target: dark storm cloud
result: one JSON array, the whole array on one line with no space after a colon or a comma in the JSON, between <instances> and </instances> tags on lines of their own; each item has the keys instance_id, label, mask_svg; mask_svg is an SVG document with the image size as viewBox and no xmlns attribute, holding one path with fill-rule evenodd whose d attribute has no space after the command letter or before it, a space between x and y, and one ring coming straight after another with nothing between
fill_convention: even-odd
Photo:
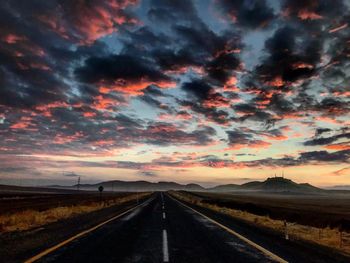
<instances>
[{"instance_id":1,"label":"dark storm cloud","mask_svg":"<svg viewBox=\"0 0 350 263\"><path fill-rule=\"evenodd\" d=\"M335 142L341 139L350 139L350 133L341 133L343 134L338 134L333 136L327 137L317 137L313 139L309 140L305 142L304 143L305 146L314 146L327 145Z\"/></svg>"},{"instance_id":2,"label":"dark storm cloud","mask_svg":"<svg viewBox=\"0 0 350 263\"><path fill-rule=\"evenodd\" d=\"M319 111L329 115L342 115L347 113L350 112L350 101L346 101L341 99L335 98L325 98L317 104L316 103L315 108Z\"/></svg>"},{"instance_id":3,"label":"dark storm cloud","mask_svg":"<svg viewBox=\"0 0 350 263\"><path fill-rule=\"evenodd\" d=\"M285 114L297 114L317 111L326 116L344 116L349 109L349 105L345 98L346 94L347 65L349 50L347 43L350 39L350 31L348 27L348 8L343 1L336 1L331 4L327 1L286 1L282 4L281 25L264 44L264 54L252 72L252 77L245 77L246 87L256 86L254 103L278 114L279 119L283 119ZM330 93L339 97L319 99L310 90L316 89L316 79L320 79L321 86ZM293 97L287 99L287 95Z\"/></svg>"},{"instance_id":4,"label":"dark storm cloud","mask_svg":"<svg viewBox=\"0 0 350 263\"><path fill-rule=\"evenodd\" d=\"M115 55L108 57L92 57L86 60L84 66L75 70L76 75L80 81L88 83L98 83L101 81L111 82L123 79L123 80L138 81L144 78L151 81L169 80L171 79L158 70L150 62L143 59L127 55Z\"/></svg>"},{"instance_id":5,"label":"dark storm cloud","mask_svg":"<svg viewBox=\"0 0 350 263\"><path fill-rule=\"evenodd\" d=\"M161 89L154 85L150 85L145 89L143 91L143 95L139 96L138 98L142 101L154 107L167 112L172 113L173 111L171 107L170 107L166 104L161 102L160 99L160 98L171 97L163 93Z\"/></svg>"},{"instance_id":6,"label":"dark storm cloud","mask_svg":"<svg viewBox=\"0 0 350 263\"><path fill-rule=\"evenodd\" d=\"M343 13L345 8L344 4L342 0L329 1L325 0L311 0L301 1L285 0L282 9L285 13L285 15L289 16L293 16L298 18L302 20L316 20L328 18L336 16Z\"/></svg>"},{"instance_id":7,"label":"dark storm cloud","mask_svg":"<svg viewBox=\"0 0 350 263\"><path fill-rule=\"evenodd\" d=\"M289 101L282 96L283 95L274 94L271 99L268 105L268 108L273 110L275 112L280 114L287 113L292 113L294 110L295 112L295 107L292 102Z\"/></svg>"},{"instance_id":8,"label":"dark storm cloud","mask_svg":"<svg viewBox=\"0 0 350 263\"><path fill-rule=\"evenodd\" d=\"M227 111L218 109L215 107L206 107L202 105L202 101L198 102L194 101L182 100L177 100L177 101L180 105L190 109L194 112L202 115L206 117L209 121L217 123L217 124L226 125L233 119L229 114Z\"/></svg>"},{"instance_id":9,"label":"dark storm cloud","mask_svg":"<svg viewBox=\"0 0 350 263\"><path fill-rule=\"evenodd\" d=\"M250 161L244 161L236 162L231 160L223 159L216 157L212 157L207 160L201 162L200 161L201 165L217 168L227 167L238 168L238 169L248 167L284 167L305 165L312 164L335 163L339 163L348 162L350 158L350 150L344 150L331 153L324 151L318 151L306 152L302 153L297 157L286 156L282 158L269 158L261 159Z\"/></svg>"},{"instance_id":10,"label":"dark storm cloud","mask_svg":"<svg viewBox=\"0 0 350 263\"><path fill-rule=\"evenodd\" d=\"M329 128L317 128L315 132L315 137L322 135L323 133L327 133L333 131Z\"/></svg>"},{"instance_id":11,"label":"dark storm cloud","mask_svg":"<svg viewBox=\"0 0 350 263\"><path fill-rule=\"evenodd\" d=\"M248 0L250 1L242 0L219 0L218 2L222 12L228 19L235 23L244 28L252 29L261 28L267 26L275 17L274 10L268 5L267 1L263 0Z\"/></svg>"},{"instance_id":12,"label":"dark storm cloud","mask_svg":"<svg viewBox=\"0 0 350 263\"><path fill-rule=\"evenodd\" d=\"M204 9L200 2L189 1L153 0L140 4L147 9L133 9L139 2L132 0L23 1L4 0L0 5L0 51L0 136L6 138L0 142L0 150L18 154L52 154L83 155L110 154L117 149L147 144L153 146L210 145L220 140L214 128L201 125L219 125L218 130L224 134L227 128L228 143L231 148L252 147L268 147L271 140L285 140L281 128L271 129L272 125L285 118L305 117L315 121L319 118L332 117L341 125L346 125L342 119L350 110L348 98L350 23L347 6L340 1L283 1L281 10L274 11L267 1L249 0L217 1L221 17L203 17ZM289 165L327 159L338 161L344 153L335 154L323 151L307 153L300 157L289 157L279 160L265 160L270 165ZM327 134L322 126L315 138L308 139L303 145L323 146L349 138L346 134ZM262 41L263 50L257 58L244 58L249 42ZM143 110L144 105L141 101L153 107L161 122L148 119L150 110ZM249 121L264 122L266 130L244 127ZM262 39L245 40L248 32L262 33ZM125 163L119 163L120 167L137 167L141 170L146 164ZM255 61L250 72L243 66L251 59ZM157 164L179 165L166 161ZM210 162L219 164L220 160L212 158ZM228 23L221 23L222 14ZM174 88L164 92L163 88ZM309 126L316 126L309 120Z\"/></svg>"},{"instance_id":13,"label":"dark storm cloud","mask_svg":"<svg viewBox=\"0 0 350 263\"><path fill-rule=\"evenodd\" d=\"M60 101L67 101L71 92L69 86L63 80L67 76L72 63L84 56L92 55L96 52L101 55L105 53L106 47L100 49L103 45L94 43L97 38L111 32L119 26L117 21L113 26L112 21L119 19L120 23L127 23L132 18L123 10L133 2L118 1L118 5L113 6L109 1L90 1L88 6L81 1L3 1L0 8L0 24L5 25L0 34L0 56L1 60L0 75L6 75L6 80L1 79L0 103L7 106L19 108L32 108L37 105ZM85 44L89 43L89 47L79 47L73 52L71 48L71 44ZM110 26L106 27L108 22Z\"/></svg>"},{"instance_id":14,"label":"dark storm cloud","mask_svg":"<svg viewBox=\"0 0 350 263\"><path fill-rule=\"evenodd\" d=\"M148 16L151 21L164 23L164 22L172 24L175 21L185 21L196 22L198 19L197 13L192 2L187 0L179 0L175 1L169 0L150 0L150 8L148 12Z\"/></svg>"},{"instance_id":15,"label":"dark storm cloud","mask_svg":"<svg viewBox=\"0 0 350 263\"><path fill-rule=\"evenodd\" d=\"M300 154L299 160L302 162L310 162L314 161L321 162L345 162L349 161L350 157L350 150L341 150L343 151L332 152L332 153L325 151L319 151L305 152Z\"/></svg>"},{"instance_id":16,"label":"dark storm cloud","mask_svg":"<svg viewBox=\"0 0 350 263\"><path fill-rule=\"evenodd\" d=\"M317 38L310 38L306 35L304 35L299 31L289 26L287 26L277 30L272 37L265 42L265 48L269 55L262 62L256 69L256 72L264 83L269 86L275 86L277 85L282 86L286 83L291 83L297 80L311 77L315 72L315 68L321 57L321 50L322 46L320 42Z\"/></svg>"},{"instance_id":17,"label":"dark storm cloud","mask_svg":"<svg viewBox=\"0 0 350 263\"><path fill-rule=\"evenodd\" d=\"M149 95L143 95L139 97L142 101L156 108L170 112L172 110L165 104L164 104L158 100Z\"/></svg>"},{"instance_id":18,"label":"dark storm cloud","mask_svg":"<svg viewBox=\"0 0 350 263\"><path fill-rule=\"evenodd\" d=\"M164 70L171 70L175 71L180 70L187 67L195 65L199 65L204 61L201 61L193 56L192 52L188 50L183 49L176 51L169 49L158 49L160 50L155 50L152 55L157 62L160 67Z\"/></svg>"},{"instance_id":19,"label":"dark storm cloud","mask_svg":"<svg viewBox=\"0 0 350 263\"><path fill-rule=\"evenodd\" d=\"M180 38L181 44L184 44L187 50L192 50L198 57L202 56L202 59L206 59L209 55L213 56L218 53L216 52L223 51L226 49L233 50L242 46L239 35L234 31L223 32L222 34L218 34L209 29L205 24L200 24L200 26L194 27L179 25L173 27L174 31Z\"/></svg>"},{"instance_id":20,"label":"dark storm cloud","mask_svg":"<svg viewBox=\"0 0 350 263\"><path fill-rule=\"evenodd\" d=\"M182 89L196 97L199 101L203 101L209 98L209 97L212 93L214 90L212 86L211 86L206 82L202 80L200 80L196 79L198 80L193 80L190 82L186 82L182 85Z\"/></svg>"},{"instance_id":21,"label":"dark storm cloud","mask_svg":"<svg viewBox=\"0 0 350 263\"><path fill-rule=\"evenodd\" d=\"M179 101L180 104L186 107L188 107L193 111L197 113L203 114L209 120L217 123L226 125L230 120L234 120L226 110L220 109L220 107L228 108L230 100L221 93L216 91L216 89L203 79L194 79L189 82L184 82L181 88L189 94L193 98L191 101L187 100Z\"/></svg>"},{"instance_id":22,"label":"dark storm cloud","mask_svg":"<svg viewBox=\"0 0 350 263\"><path fill-rule=\"evenodd\" d=\"M131 129L136 128L142 128L144 123L145 122L140 119L136 119L123 114L119 114L114 117L114 118L118 123L121 127L127 127Z\"/></svg>"},{"instance_id":23,"label":"dark storm cloud","mask_svg":"<svg viewBox=\"0 0 350 263\"><path fill-rule=\"evenodd\" d=\"M239 120L243 121L248 120L263 122L267 124L273 121L274 121L274 117L269 113L261 110L256 107L254 102L249 103L251 104L245 103L243 103L237 104L231 107L235 110L235 112L241 113L245 114L241 116L240 115Z\"/></svg>"},{"instance_id":24,"label":"dark storm cloud","mask_svg":"<svg viewBox=\"0 0 350 263\"><path fill-rule=\"evenodd\" d=\"M208 127L202 127L195 130L191 132L184 131L171 124L159 122L160 123L152 123L144 130L140 131L139 135L134 137L141 142L149 144L166 146L167 145L181 144L184 145L208 145L214 142L212 137L216 135L215 129Z\"/></svg>"},{"instance_id":25,"label":"dark storm cloud","mask_svg":"<svg viewBox=\"0 0 350 263\"><path fill-rule=\"evenodd\" d=\"M238 69L240 65L240 61L235 54L229 54L223 53L221 54L217 56L206 64L205 68L209 78L219 82L221 84L225 84L232 75L232 71Z\"/></svg>"},{"instance_id":26,"label":"dark storm cloud","mask_svg":"<svg viewBox=\"0 0 350 263\"><path fill-rule=\"evenodd\" d=\"M234 149L247 148L263 148L267 147L271 144L269 143L264 141L256 138L254 135L254 132L249 131L245 132L244 131L239 129L234 129L236 130L226 131L228 140L228 146Z\"/></svg>"}]
</instances>

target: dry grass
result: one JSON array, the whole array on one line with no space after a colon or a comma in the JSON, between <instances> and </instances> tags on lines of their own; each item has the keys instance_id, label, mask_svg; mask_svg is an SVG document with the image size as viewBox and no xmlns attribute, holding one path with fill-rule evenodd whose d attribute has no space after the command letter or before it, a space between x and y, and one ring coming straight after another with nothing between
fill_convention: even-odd
<instances>
[{"instance_id":1,"label":"dry grass","mask_svg":"<svg viewBox=\"0 0 350 263\"><path fill-rule=\"evenodd\" d=\"M293 240L305 240L333 248L345 253L350 254L350 233L346 232L341 232L337 229L325 228L318 228L304 225L287 223L289 239ZM285 234L285 230L284 221L272 219L267 216L260 216L244 211L220 207L214 204L203 203L200 198L189 194L176 192L171 192L172 195L181 200L203 207L225 214L229 215L233 217L265 228L269 228L279 232L284 236Z\"/></svg>"},{"instance_id":2,"label":"dry grass","mask_svg":"<svg viewBox=\"0 0 350 263\"><path fill-rule=\"evenodd\" d=\"M60 220L66 219L80 214L87 213L115 205L122 204L126 202L134 200L138 198L143 198L149 195L149 193L143 193L139 194L133 194L126 196L102 202L92 202L88 204L81 205L63 206L51 208L47 210L43 211L27 210L4 215L0 215L0 232L4 232L21 231L36 228L44 225L50 223Z\"/></svg>"}]
</instances>

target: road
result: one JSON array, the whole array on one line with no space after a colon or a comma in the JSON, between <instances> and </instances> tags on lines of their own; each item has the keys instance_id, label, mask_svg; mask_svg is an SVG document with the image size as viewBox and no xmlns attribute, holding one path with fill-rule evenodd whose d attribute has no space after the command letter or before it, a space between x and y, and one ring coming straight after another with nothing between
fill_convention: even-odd
<instances>
[{"instance_id":1,"label":"road","mask_svg":"<svg viewBox=\"0 0 350 263\"><path fill-rule=\"evenodd\" d=\"M219 215L210 214L208 211L184 204L164 193L157 193L136 208L132 208L94 227L79 233L53 247L44 250L28 258L26 262L126 262L178 262L182 263L207 262L329 262L330 258L322 254L314 255L315 249L307 249L297 244L287 244L275 237L267 236L261 237L261 233L255 234L255 231L245 232L244 236L235 231L235 225ZM243 234L242 225L237 225L237 229ZM338 262L334 257L331 262ZM254 238L254 234L260 236Z\"/></svg>"}]
</instances>

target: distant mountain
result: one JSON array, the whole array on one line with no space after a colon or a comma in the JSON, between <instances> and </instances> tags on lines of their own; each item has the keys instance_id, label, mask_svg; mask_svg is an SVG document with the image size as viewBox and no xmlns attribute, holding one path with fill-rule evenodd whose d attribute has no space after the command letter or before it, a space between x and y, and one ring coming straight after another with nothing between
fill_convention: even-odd
<instances>
[{"instance_id":1,"label":"distant mountain","mask_svg":"<svg viewBox=\"0 0 350 263\"><path fill-rule=\"evenodd\" d=\"M225 192L244 191L286 193L313 193L320 192L325 190L318 188L306 183L299 184L292 181L292 180L281 177L271 177L262 182L258 181L254 181L243 184L242 185L232 184L219 185L211 188L205 188L197 184L181 184L174 182L167 182L161 181L156 183L145 181L123 181L117 180L109 181L93 184L80 184L80 189L82 190L97 191L99 186L103 186L105 191L164 191L175 190L198 191ZM55 185L51 188L77 189L77 184L70 187L63 187Z\"/></svg>"},{"instance_id":2,"label":"distant mountain","mask_svg":"<svg viewBox=\"0 0 350 263\"><path fill-rule=\"evenodd\" d=\"M234 185L230 184L226 185L221 185L208 189L208 190L212 191L221 192L244 191L248 191L271 192L284 192L303 193L324 191L321 189L313 186L309 184L299 184L292 181L292 180L281 177L272 177L262 182L256 181L249 182L241 185Z\"/></svg>"},{"instance_id":3,"label":"distant mountain","mask_svg":"<svg viewBox=\"0 0 350 263\"><path fill-rule=\"evenodd\" d=\"M224 185L220 185L210 188L207 189L207 190L215 192L227 192L239 190L241 186L236 184L228 184Z\"/></svg>"},{"instance_id":4,"label":"distant mountain","mask_svg":"<svg viewBox=\"0 0 350 263\"><path fill-rule=\"evenodd\" d=\"M326 189L333 190L350 190L350 185L334 185L336 186L329 187Z\"/></svg>"},{"instance_id":5,"label":"distant mountain","mask_svg":"<svg viewBox=\"0 0 350 263\"><path fill-rule=\"evenodd\" d=\"M81 184L79 189L86 190L92 190L96 189L100 186L104 187L105 191L161 191L176 190L199 191L203 191L206 189L201 186L197 184L189 184L185 185L173 182L162 182L154 183L146 181L124 181L114 180L112 181L107 181L95 184ZM71 186L75 188L78 185Z\"/></svg>"}]
</instances>

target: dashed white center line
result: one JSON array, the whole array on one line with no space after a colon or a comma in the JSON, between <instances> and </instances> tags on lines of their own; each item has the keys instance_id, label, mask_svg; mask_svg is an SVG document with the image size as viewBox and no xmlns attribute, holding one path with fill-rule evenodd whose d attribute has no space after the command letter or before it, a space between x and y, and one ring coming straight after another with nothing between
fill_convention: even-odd
<instances>
[{"instance_id":1,"label":"dashed white center line","mask_svg":"<svg viewBox=\"0 0 350 263\"><path fill-rule=\"evenodd\" d=\"M166 217L164 212L161 214L163 215L163 219L167 218Z\"/></svg>"},{"instance_id":2,"label":"dashed white center line","mask_svg":"<svg viewBox=\"0 0 350 263\"><path fill-rule=\"evenodd\" d=\"M169 262L168 244L167 233L167 232L164 228L163 233L163 262Z\"/></svg>"}]
</instances>

